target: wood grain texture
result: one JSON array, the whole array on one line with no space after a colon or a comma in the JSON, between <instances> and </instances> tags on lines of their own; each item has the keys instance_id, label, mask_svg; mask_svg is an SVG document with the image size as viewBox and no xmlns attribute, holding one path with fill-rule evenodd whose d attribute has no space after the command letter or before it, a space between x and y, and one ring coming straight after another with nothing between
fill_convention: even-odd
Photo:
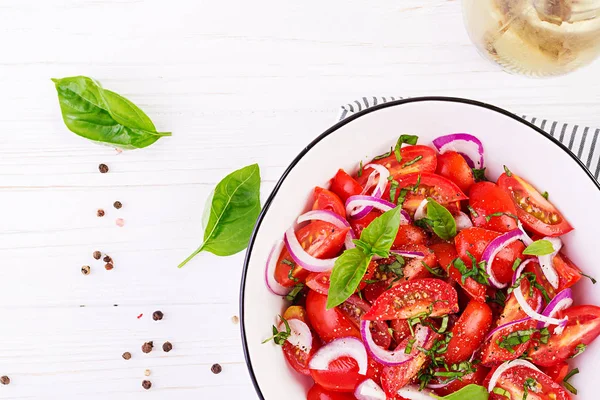
<instances>
[{"instance_id":1,"label":"wood grain texture","mask_svg":"<svg viewBox=\"0 0 600 400\"><path fill-rule=\"evenodd\" d=\"M6 0L0 1L0 213L0 313L0 375L9 374L13 383L0 388L1 399L256 399L244 364L237 326L230 321L237 311L242 254L223 259L204 253L180 271L175 266L197 247L201 238L201 216L205 199L214 185L231 170L257 161L261 166L264 199L286 166L306 144L335 121L339 105L365 95L445 95L475 98L524 114L600 126L600 63L561 79L535 80L505 74L479 57L464 31L459 0L347 0L288 2L277 1ZM86 74L135 102L153 119L158 129L175 133L147 149L118 154L114 150L90 143L65 130L51 77ZM91 255L97 249L113 256L116 269L107 272ZM146 392L140 386L145 368L152 369L153 388ZM154 352L142 355L140 346L149 339L158 345ZM156 308L165 311L165 320L156 323L149 317ZM159 347L165 339L173 342L174 350L166 355ZM209 369L213 362L222 363L223 373L214 376ZM101 161L109 165L110 173L101 175L96 168ZM93 268L89 277L79 273L85 263ZM123 351L133 352L131 361L121 359ZM95 217L98 207L107 210L104 218ZM119 216L127 222L121 229L114 224ZM125 205L119 211L111 206L116 199Z\"/></svg>"}]
</instances>

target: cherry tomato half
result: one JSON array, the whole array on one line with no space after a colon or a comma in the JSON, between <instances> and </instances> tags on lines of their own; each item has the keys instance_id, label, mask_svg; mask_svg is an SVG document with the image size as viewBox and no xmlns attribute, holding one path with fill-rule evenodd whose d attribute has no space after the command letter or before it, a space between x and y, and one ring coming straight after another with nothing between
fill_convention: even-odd
<instances>
[{"instance_id":1,"label":"cherry tomato half","mask_svg":"<svg viewBox=\"0 0 600 400\"><path fill-rule=\"evenodd\" d=\"M517 213L514 205L510 197L498 186L491 182L478 182L473 185L469 192L469 206L476 212L471 211L471 216L474 226L483 228L498 232L507 232L518 228L517 221L511 215L516 217Z\"/></svg>"},{"instance_id":2,"label":"cherry tomato half","mask_svg":"<svg viewBox=\"0 0 600 400\"><path fill-rule=\"evenodd\" d=\"M353 400L356 398L351 394L347 393L333 392L327 390L315 383L311 388L307 394L307 400Z\"/></svg>"},{"instance_id":3,"label":"cherry tomato half","mask_svg":"<svg viewBox=\"0 0 600 400\"><path fill-rule=\"evenodd\" d=\"M360 331L347 315L346 315L336 307L330 309L326 309L327 297L314 291L310 290L307 296L306 303L306 309L309 320L313 328L324 342L329 342L335 339L352 336L361 339Z\"/></svg>"},{"instance_id":4,"label":"cherry tomato half","mask_svg":"<svg viewBox=\"0 0 600 400\"><path fill-rule=\"evenodd\" d=\"M447 364L451 365L463 361L468 360L471 356L480 346L488 332L492 323L492 312L490 308L487 304L472 300L470 301L457 321L451 331L452 335L446 352L443 356Z\"/></svg>"},{"instance_id":5,"label":"cherry tomato half","mask_svg":"<svg viewBox=\"0 0 600 400\"><path fill-rule=\"evenodd\" d=\"M326 210L331 211L345 218L346 217L346 213L344 204L340 198L333 192L329 190L319 187L315 187L314 192L314 201L312 209L315 210Z\"/></svg>"},{"instance_id":6,"label":"cherry tomato half","mask_svg":"<svg viewBox=\"0 0 600 400\"><path fill-rule=\"evenodd\" d=\"M344 203L350 196L362 194L363 187L353 178L342 169L340 169L331 181L330 190L338 196Z\"/></svg>"},{"instance_id":7,"label":"cherry tomato half","mask_svg":"<svg viewBox=\"0 0 600 400\"><path fill-rule=\"evenodd\" d=\"M507 370L499 377L495 387L506 390L510 395L510 399L548 400L570 400L571 398L567 391L545 374L525 366L517 366ZM488 400L508 400L505 396L493 393L491 393ZM527 396L525 396L525 388L528 387L527 392Z\"/></svg>"},{"instance_id":8,"label":"cherry tomato half","mask_svg":"<svg viewBox=\"0 0 600 400\"><path fill-rule=\"evenodd\" d=\"M320 341L314 333L311 350L307 352L293 345L287 341L283 344L282 348L285 357L289 365L296 371L304 375L310 375L310 372L308 368L308 363L310 359L319 348L320 346ZM310 326L307 317L306 312L301 306L290 306L283 315L284 320L288 320L297 319L304 322Z\"/></svg>"},{"instance_id":9,"label":"cherry tomato half","mask_svg":"<svg viewBox=\"0 0 600 400\"><path fill-rule=\"evenodd\" d=\"M454 182L463 192L468 193L471 186L475 184L474 176L472 170L467 163L463 156L456 152L449 151L443 154L438 155L436 173Z\"/></svg>"}]
</instances>

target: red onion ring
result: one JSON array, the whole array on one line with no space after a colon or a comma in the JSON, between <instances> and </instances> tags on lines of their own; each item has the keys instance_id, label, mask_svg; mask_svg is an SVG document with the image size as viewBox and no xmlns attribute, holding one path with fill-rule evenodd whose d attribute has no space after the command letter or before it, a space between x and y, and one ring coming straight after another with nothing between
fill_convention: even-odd
<instances>
[{"instance_id":1,"label":"red onion ring","mask_svg":"<svg viewBox=\"0 0 600 400\"><path fill-rule=\"evenodd\" d=\"M292 226L285 232L284 239L285 245L294 261L305 269L314 272L321 272L330 271L333 267L337 258L325 259L317 259L306 252L302 247L298 240L294 231L294 227Z\"/></svg>"},{"instance_id":2,"label":"red onion ring","mask_svg":"<svg viewBox=\"0 0 600 400\"><path fill-rule=\"evenodd\" d=\"M492 285L493 286L501 289L507 287L507 284L503 284L498 281L493 273L492 264L497 254L504 248L522 237L522 233L518 228L509 232L505 233L491 241L486 247L482 255L481 260L486 262L486 271L489 276L489 280Z\"/></svg>"},{"instance_id":3,"label":"red onion ring","mask_svg":"<svg viewBox=\"0 0 600 400\"><path fill-rule=\"evenodd\" d=\"M274 275L275 270L277 263L279 257L284 245L283 241L279 240L274 244L271 250L268 257L266 264L265 273L265 281L266 285L270 292L276 295L283 296L287 295L292 289L291 287L285 287L281 285L275 280Z\"/></svg>"},{"instance_id":4,"label":"red onion ring","mask_svg":"<svg viewBox=\"0 0 600 400\"><path fill-rule=\"evenodd\" d=\"M370 197L380 199L384 192L387 184L388 177L390 176L389 171L383 165L375 164L368 164L363 168L366 169L371 168L375 170L370 174L366 185L360 195L366 195L368 191L375 181L375 174L379 176L376 186ZM365 204L367 205L360 205L353 207L349 215L355 218L361 218L367 214L373 209L373 205Z\"/></svg>"},{"instance_id":5,"label":"red onion ring","mask_svg":"<svg viewBox=\"0 0 600 400\"><path fill-rule=\"evenodd\" d=\"M367 379L357 386L355 390L354 395L357 400L386 400L386 395L382 388L374 381L371 379Z\"/></svg>"},{"instance_id":6,"label":"red onion ring","mask_svg":"<svg viewBox=\"0 0 600 400\"><path fill-rule=\"evenodd\" d=\"M517 221L518 227L518 229L520 229L522 233L522 237L521 239L526 246L529 246L532 242L533 244L533 239L528 235L523 226L521 222L522 221Z\"/></svg>"},{"instance_id":7,"label":"red onion ring","mask_svg":"<svg viewBox=\"0 0 600 400\"><path fill-rule=\"evenodd\" d=\"M451 383L455 381L458 378L455 378L445 383L429 384L428 383L427 388L432 389L439 389L443 388L447 386Z\"/></svg>"},{"instance_id":8,"label":"red onion ring","mask_svg":"<svg viewBox=\"0 0 600 400\"><path fill-rule=\"evenodd\" d=\"M553 318L558 312L566 309L570 307L573 303L572 290L569 288L567 288L558 293L550 302L546 307L542 313L542 315ZM540 321L537 326L538 330L539 329L549 326L551 324L545 323Z\"/></svg>"},{"instance_id":9,"label":"red onion ring","mask_svg":"<svg viewBox=\"0 0 600 400\"><path fill-rule=\"evenodd\" d=\"M408 258L424 258L425 256L426 255L422 252L416 251L408 251L394 250L390 250L390 253L392 253Z\"/></svg>"},{"instance_id":10,"label":"red onion ring","mask_svg":"<svg viewBox=\"0 0 600 400\"><path fill-rule=\"evenodd\" d=\"M429 338L431 331L427 326L418 325L415 331L415 337L416 341L413 345L411 352L408 354L405 353L405 348L397 349L390 351L377 346L372 337L370 326L371 321L361 320L360 328L363 341L368 352L375 360L386 366L396 366L411 361L419 352L418 347L423 347Z\"/></svg>"},{"instance_id":11,"label":"red onion ring","mask_svg":"<svg viewBox=\"0 0 600 400\"><path fill-rule=\"evenodd\" d=\"M515 271L512 278L511 282L511 286L513 286L521 275L524 269L527 265L528 264L534 260L535 259L530 258L523 261Z\"/></svg>"},{"instance_id":12,"label":"red onion ring","mask_svg":"<svg viewBox=\"0 0 600 400\"><path fill-rule=\"evenodd\" d=\"M495 328L491 331L489 332L484 341L486 341L490 339L494 334L511 326L521 323L525 322L531 319L530 317L526 317L521 319L509 322ZM538 305L536 311L536 312L540 312L542 308L542 301L541 296L538 296Z\"/></svg>"},{"instance_id":13,"label":"red onion ring","mask_svg":"<svg viewBox=\"0 0 600 400\"><path fill-rule=\"evenodd\" d=\"M520 286L516 287L513 292L513 293L522 310L531 318L538 321L551 325L558 325L564 328L567 324L568 318L558 319L550 317L540 314L531 308L531 307L527 302L524 297Z\"/></svg>"},{"instance_id":14,"label":"red onion ring","mask_svg":"<svg viewBox=\"0 0 600 400\"><path fill-rule=\"evenodd\" d=\"M484 165L484 151L483 146L480 140L474 136L466 133L456 133L439 137L433 140L434 147L442 154L448 151L455 151L462 155L465 159L468 165L472 168L482 168Z\"/></svg>"},{"instance_id":15,"label":"red onion ring","mask_svg":"<svg viewBox=\"0 0 600 400\"><path fill-rule=\"evenodd\" d=\"M366 374L368 366L368 359L367 352L363 344L359 339L352 337L343 338L337 339L320 348L313 356L309 362L308 368L315 370L327 370L330 363L342 357L349 357L355 359L359 367L358 373L362 375Z\"/></svg>"},{"instance_id":16,"label":"red onion ring","mask_svg":"<svg viewBox=\"0 0 600 400\"><path fill-rule=\"evenodd\" d=\"M351 228L351 227L347 220L336 213L326 210L314 210L306 213L302 215L297 218L297 223L300 224L300 223L312 220L318 220L330 223L335 226L341 229L347 228ZM355 246L352 239L357 239L353 230L354 229L350 229L346 237L345 241L345 245L346 249L354 248Z\"/></svg>"},{"instance_id":17,"label":"red onion ring","mask_svg":"<svg viewBox=\"0 0 600 400\"><path fill-rule=\"evenodd\" d=\"M312 348L313 337L310 329L307 324L300 320L295 318L287 320L289 326L291 331L290 335L287 339L287 343L288 342L297 348L304 352L309 353ZM279 331L285 330L285 324L282 322L280 322L279 327Z\"/></svg>"},{"instance_id":18,"label":"red onion ring","mask_svg":"<svg viewBox=\"0 0 600 400\"><path fill-rule=\"evenodd\" d=\"M384 212L388 211L396 207L396 204L390 202L382 199L370 196L358 195L348 197L345 204L347 215L354 219L360 219L367 215L369 211L365 212L366 208L359 212L354 211L357 207L364 206L370 206ZM401 224L410 224L412 221L409 215L405 210L401 210Z\"/></svg>"},{"instance_id":19,"label":"red onion ring","mask_svg":"<svg viewBox=\"0 0 600 400\"><path fill-rule=\"evenodd\" d=\"M554 289L558 289L559 280L557 272L553 265L553 260L554 258L562 248L562 242L559 238L551 237L544 237L543 240L549 241L552 245L554 250L551 254L540 256L538 256L539 263L543 273L548 281Z\"/></svg>"},{"instance_id":20,"label":"red onion ring","mask_svg":"<svg viewBox=\"0 0 600 400\"><path fill-rule=\"evenodd\" d=\"M514 359L516 360L507 361L499 366L496 370L492 375L489 382L488 387L488 392L491 393L495 387L498 380L503 373L512 368L518 366L523 366L532 369L536 371L541 372L536 366L528 361L521 359Z\"/></svg>"},{"instance_id":21,"label":"red onion ring","mask_svg":"<svg viewBox=\"0 0 600 400\"><path fill-rule=\"evenodd\" d=\"M414 214L413 218L415 221L418 220L422 219L426 217L425 207L426 207L428 203L428 202L427 198L421 201L421 202L418 206Z\"/></svg>"}]
</instances>

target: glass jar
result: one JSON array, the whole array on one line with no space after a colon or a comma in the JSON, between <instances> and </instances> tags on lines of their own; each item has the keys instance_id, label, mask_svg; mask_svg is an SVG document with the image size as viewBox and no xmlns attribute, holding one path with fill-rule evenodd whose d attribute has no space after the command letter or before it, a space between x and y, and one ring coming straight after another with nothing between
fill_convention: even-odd
<instances>
[{"instance_id":1,"label":"glass jar","mask_svg":"<svg viewBox=\"0 0 600 400\"><path fill-rule=\"evenodd\" d=\"M549 76L565 74L591 62L600 54L600 0L463 0L463 12L468 33L482 55L498 64L504 69L510 72L534 76Z\"/></svg>"}]
</instances>

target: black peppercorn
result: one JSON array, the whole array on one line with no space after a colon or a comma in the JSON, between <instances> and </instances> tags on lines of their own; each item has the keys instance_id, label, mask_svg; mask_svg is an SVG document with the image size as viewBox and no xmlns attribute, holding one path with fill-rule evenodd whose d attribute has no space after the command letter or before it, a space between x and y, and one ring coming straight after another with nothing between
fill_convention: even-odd
<instances>
[{"instance_id":1,"label":"black peppercorn","mask_svg":"<svg viewBox=\"0 0 600 400\"><path fill-rule=\"evenodd\" d=\"M90 270L90 266L86 265L84 266L82 266L81 270L82 274L87 275L89 274L91 269Z\"/></svg>"},{"instance_id":2,"label":"black peppercorn","mask_svg":"<svg viewBox=\"0 0 600 400\"><path fill-rule=\"evenodd\" d=\"M222 370L222 368L220 364L216 363L211 366L211 372L213 372L215 374L219 374Z\"/></svg>"},{"instance_id":3,"label":"black peppercorn","mask_svg":"<svg viewBox=\"0 0 600 400\"><path fill-rule=\"evenodd\" d=\"M130 357L132 357L130 352L124 352L122 355L123 359L128 360L132 358Z\"/></svg>"},{"instance_id":4,"label":"black peppercorn","mask_svg":"<svg viewBox=\"0 0 600 400\"><path fill-rule=\"evenodd\" d=\"M10 383L10 379L9 377L5 375L5 376L0 377L0 383L3 385L8 385Z\"/></svg>"},{"instance_id":5,"label":"black peppercorn","mask_svg":"<svg viewBox=\"0 0 600 400\"><path fill-rule=\"evenodd\" d=\"M171 351L173 347L171 343L168 341L163 344L162 348L164 352L169 352Z\"/></svg>"},{"instance_id":6,"label":"black peppercorn","mask_svg":"<svg viewBox=\"0 0 600 400\"><path fill-rule=\"evenodd\" d=\"M99 171L102 173L106 173L110 170L109 169L107 165L102 163L103 164L99 164Z\"/></svg>"},{"instance_id":7,"label":"black peppercorn","mask_svg":"<svg viewBox=\"0 0 600 400\"><path fill-rule=\"evenodd\" d=\"M105 215L105 211L102 209L98 209L97 212L97 216L99 217L103 217Z\"/></svg>"},{"instance_id":8,"label":"black peppercorn","mask_svg":"<svg viewBox=\"0 0 600 400\"><path fill-rule=\"evenodd\" d=\"M116 208L117 209L121 209L122 207L122 203L119 201L115 201L113 205L115 209Z\"/></svg>"},{"instance_id":9,"label":"black peppercorn","mask_svg":"<svg viewBox=\"0 0 600 400\"><path fill-rule=\"evenodd\" d=\"M94 251L93 254L93 258L97 260L99 260L101 257L101 252L99 251Z\"/></svg>"},{"instance_id":10,"label":"black peppercorn","mask_svg":"<svg viewBox=\"0 0 600 400\"><path fill-rule=\"evenodd\" d=\"M164 313L159 310L158 310L154 312L152 316L154 321L159 321L163 319Z\"/></svg>"},{"instance_id":11,"label":"black peppercorn","mask_svg":"<svg viewBox=\"0 0 600 400\"><path fill-rule=\"evenodd\" d=\"M143 388L147 390L151 388L152 384L149 380L143 380L142 385Z\"/></svg>"},{"instance_id":12,"label":"black peppercorn","mask_svg":"<svg viewBox=\"0 0 600 400\"><path fill-rule=\"evenodd\" d=\"M103 261L106 263L111 263L113 262L111 257L107 255L103 258Z\"/></svg>"},{"instance_id":13,"label":"black peppercorn","mask_svg":"<svg viewBox=\"0 0 600 400\"><path fill-rule=\"evenodd\" d=\"M150 342L145 342L142 346L142 350L144 353L148 353L152 351L153 347L153 341L148 341Z\"/></svg>"}]
</instances>

